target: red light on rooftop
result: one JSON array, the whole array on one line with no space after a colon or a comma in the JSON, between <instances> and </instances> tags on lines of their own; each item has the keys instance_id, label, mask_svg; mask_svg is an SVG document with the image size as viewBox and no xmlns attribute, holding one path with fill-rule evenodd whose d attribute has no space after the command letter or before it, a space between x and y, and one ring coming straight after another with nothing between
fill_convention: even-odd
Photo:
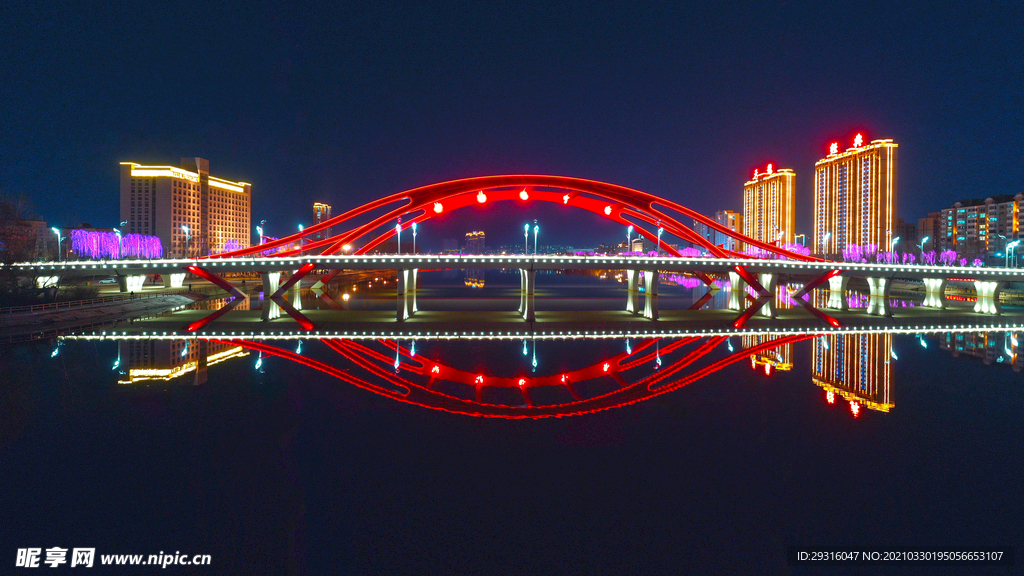
<instances>
[{"instance_id":1,"label":"red light on rooftop","mask_svg":"<svg viewBox=\"0 0 1024 576\"><path fill-rule=\"evenodd\" d=\"M835 396L833 390L832 392L831 390L826 392L826 399L829 404L834 404L835 400Z\"/></svg>"},{"instance_id":2,"label":"red light on rooftop","mask_svg":"<svg viewBox=\"0 0 1024 576\"><path fill-rule=\"evenodd\" d=\"M830 144L829 151L829 155L833 155L838 154L838 142L834 142Z\"/></svg>"},{"instance_id":3,"label":"red light on rooftop","mask_svg":"<svg viewBox=\"0 0 1024 576\"><path fill-rule=\"evenodd\" d=\"M773 172L773 164L769 163L766 168L766 170L767 174L771 175Z\"/></svg>"},{"instance_id":4,"label":"red light on rooftop","mask_svg":"<svg viewBox=\"0 0 1024 576\"><path fill-rule=\"evenodd\" d=\"M853 143L854 147L858 148L862 146L863 144L863 138L862 134L858 133L855 137Z\"/></svg>"}]
</instances>

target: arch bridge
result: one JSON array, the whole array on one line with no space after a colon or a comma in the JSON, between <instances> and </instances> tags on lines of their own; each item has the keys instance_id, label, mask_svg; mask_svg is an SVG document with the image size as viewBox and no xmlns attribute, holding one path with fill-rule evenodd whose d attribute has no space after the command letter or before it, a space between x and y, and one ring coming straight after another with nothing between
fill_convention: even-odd
<instances>
[{"instance_id":1,"label":"arch bridge","mask_svg":"<svg viewBox=\"0 0 1024 576\"><path fill-rule=\"evenodd\" d=\"M310 331L314 326L284 298L303 278L317 270L323 273L317 285L326 284L343 269L390 269L398 272L399 283L396 320L401 321L416 313L417 271L426 268L520 269L521 299L519 310L525 320L534 321L534 279L537 270L594 269L619 269L628 271L626 310L657 321L658 272L690 273L704 282L713 293L712 275L727 276L744 309L735 321L739 327L755 314L771 316L780 280L799 280L803 286L792 299L823 321L836 326L837 321L806 302L808 292L828 281L835 307L842 308L849 278L865 278L873 301L867 313L890 316L889 293L894 279L920 280L926 287L925 306L945 308L945 288L948 282L972 283L977 293L977 313L1000 314L999 295L1006 282L1024 280L1024 270L912 265L838 263L800 254L741 235L702 215L673 201L619 185L571 177L540 175L508 175L471 178L429 185L378 199L286 237L238 250L200 258L124 261L23 263L15 265L20 271L41 276L60 277L104 274L117 275L122 292L141 286L147 274L162 274L166 286L181 286L187 272L216 283L237 300L245 295L218 275L250 271L261 274L268 299ZM539 201L574 207L634 228L640 236L658 244L659 257L522 255L521 256L373 254L374 249L401 232L435 217L472 205L487 205L504 201L525 203ZM680 220L689 219L759 250L766 257L756 258L715 245ZM664 241L673 238L694 244L707 252L709 258L686 258ZM230 303L204 320L189 326L189 330L199 330L231 307ZM339 226L345 230L326 239L311 239L322 231ZM640 279L644 279L644 308L639 308Z\"/></svg>"}]
</instances>

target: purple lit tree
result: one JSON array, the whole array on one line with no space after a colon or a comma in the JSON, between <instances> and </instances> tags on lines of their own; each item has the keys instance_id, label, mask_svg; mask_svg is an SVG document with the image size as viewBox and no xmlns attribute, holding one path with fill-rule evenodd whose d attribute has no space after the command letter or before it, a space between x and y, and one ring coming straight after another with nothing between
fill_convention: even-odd
<instances>
[{"instance_id":1,"label":"purple lit tree","mask_svg":"<svg viewBox=\"0 0 1024 576\"><path fill-rule=\"evenodd\" d=\"M952 266L955 262L957 257L957 253L952 250L943 250L940 254L938 259L940 264L947 266Z\"/></svg>"},{"instance_id":2,"label":"purple lit tree","mask_svg":"<svg viewBox=\"0 0 1024 576\"><path fill-rule=\"evenodd\" d=\"M241 249L243 247L234 239L228 239L224 245L223 252L229 252Z\"/></svg>"}]
</instances>

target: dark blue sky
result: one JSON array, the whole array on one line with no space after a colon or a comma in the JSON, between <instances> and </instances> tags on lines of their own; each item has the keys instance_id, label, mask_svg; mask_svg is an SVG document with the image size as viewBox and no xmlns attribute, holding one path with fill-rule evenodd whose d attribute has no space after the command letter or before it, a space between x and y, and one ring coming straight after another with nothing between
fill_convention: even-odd
<instances>
[{"instance_id":1,"label":"dark blue sky","mask_svg":"<svg viewBox=\"0 0 1024 576\"><path fill-rule=\"evenodd\" d=\"M950 9L933 3L634 3L615 5L527 3L337 3L320 7L297 7L279 2L144 4L38 2L6 7L0 22L1 186L6 193L30 196L41 216L60 224L117 225L118 162L176 163L180 156L204 156L215 175L254 183L254 220L268 219L268 233L280 235L311 219L311 202L328 201L339 211L410 187L467 176L501 173L550 173L609 181L661 195L707 213L741 206L742 185L754 168L769 163L797 170L798 222L809 229L812 167L834 139L848 144L858 130L869 138L893 138L900 144L899 216L913 220L962 198L1021 192L1017 166L1024 143L1024 52L1019 48L1024 15L1021 2L967 3ZM547 238L581 245L619 238L619 229L583 217ZM514 216L506 237L515 240L523 217L554 217L551 210ZM424 241L470 225L453 221L422 233ZM489 239L504 235L505 220L488 217Z\"/></svg>"}]
</instances>

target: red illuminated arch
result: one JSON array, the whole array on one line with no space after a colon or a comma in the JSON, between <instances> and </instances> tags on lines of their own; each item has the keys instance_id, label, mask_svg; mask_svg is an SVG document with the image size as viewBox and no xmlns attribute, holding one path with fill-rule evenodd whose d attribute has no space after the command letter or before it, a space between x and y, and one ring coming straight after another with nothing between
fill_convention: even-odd
<instances>
[{"instance_id":1,"label":"red illuminated arch","mask_svg":"<svg viewBox=\"0 0 1024 576\"><path fill-rule=\"evenodd\" d=\"M437 215L475 204L503 201L527 202L537 200L576 207L634 228L642 236L655 242L659 223L666 233L699 246L717 257L751 257L715 246L678 218L691 219L725 235L767 252L796 260L817 261L821 259L790 252L777 246L743 236L692 210L669 200L618 185L571 177L543 175L506 175L469 178L424 186L379 199L307 228L299 233L266 243L209 257L222 258L250 255L278 248L311 236L322 230L337 226L351 226L354 219L397 203L401 204L368 222L326 239L303 245L302 252L320 250L326 255L339 253L345 245L353 245L374 230L403 218L403 227L422 222ZM363 243L355 253L368 252L395 234L395 230L389 227L384 233ZM297 249L274 254L276 256L293 256L301 251ZM663 244L669 254L679 256L678 252ZM654 227L654 233L643 225Z\"/></svg>"},{"instance_id":2,"label":"red illuminated arch","mask_svg":"<svg viewBox=\"0 0 1024 576\"><path fill-rule=\"evenodd\" d=\"M698 369L691 368L697 361L706 356L725 340L725 336L707 338L691 337L678 339L661 346L656 339L645 340L629 353L622 353L582 369L547 376L495 376L469 373L413 354L391 341L381 341L388 354L356 341L321 339L325 344L353 365L366 371L382 385L344 369L260 342L209 340L246 348L300 363L348 383L392 399L427 408L474 416L516 419L571 416L634 404L685 386L708 375L763 351L814 337L802 334L779 338L735 353ZM480 392L481 387L518 388L524 404L515 406L482 402ZM617 382L618 387L597 396L581 399L572 385L608 375ZM530 390L548 386L562 386L568 390L573 399L563 403L540 405L531 401ZM476 400L455 397L432 388L437 379L477 387ZM401 372L397 373L392 369L395 351L400 356ZM667 361L658 369L644 370L643 366L651 367L659 357ZM622 375L627 373L635 378L628 382Z\"/></svg>"}]
</instances>

